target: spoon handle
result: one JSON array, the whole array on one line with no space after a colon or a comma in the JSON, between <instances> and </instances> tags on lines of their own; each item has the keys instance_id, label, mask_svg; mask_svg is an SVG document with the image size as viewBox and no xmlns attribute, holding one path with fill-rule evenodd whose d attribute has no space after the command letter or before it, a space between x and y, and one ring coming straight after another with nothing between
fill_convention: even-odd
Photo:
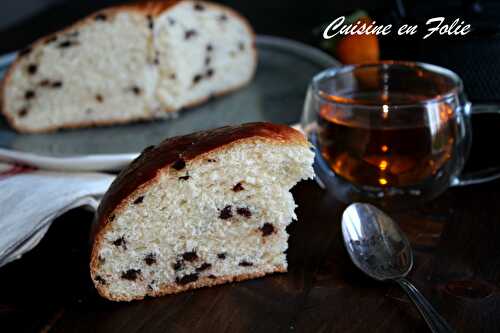
<instances>
[{"instance_id":1,"label":"spoon handle","mask_svg":"<svg viewBox=\"0 0 500 333\"><path fill-rule=\"evenodd\" d=\"M454 331L443 318L417 289L407 280L403 278L395 280L402 288L407 294L410 299L414 304L417 308L427 323L430 329L433 333L454 332Z\"/></svg>"}]
</instances>

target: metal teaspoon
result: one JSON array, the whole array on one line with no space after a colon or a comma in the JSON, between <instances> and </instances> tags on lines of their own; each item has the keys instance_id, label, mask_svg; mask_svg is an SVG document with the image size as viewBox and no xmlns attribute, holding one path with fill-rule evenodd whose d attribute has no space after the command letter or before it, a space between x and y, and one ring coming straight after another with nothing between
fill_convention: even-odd
<instances>
[{"instance_id":1,"label":"metal teaspoon","mask_svg":"<svg viewBox=\"0 0 500 333\"><path fill-rule=\"evenodd\" d=\"M432 332L455 332L418 290L405 278L413 266L413 257L410 243L394 221L382 211L370 204L354 203L347 207L342 216L342 232L346 248L352 260L357 267L372 278L381 281L392 280L399 284L417 308L427 323Z\"/></svg>"}]
</instances>

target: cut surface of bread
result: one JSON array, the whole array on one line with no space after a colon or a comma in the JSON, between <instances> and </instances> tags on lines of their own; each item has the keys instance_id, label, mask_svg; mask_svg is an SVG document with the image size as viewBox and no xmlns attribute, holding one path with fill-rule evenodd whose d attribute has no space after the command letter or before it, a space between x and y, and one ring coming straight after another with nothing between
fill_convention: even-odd
<instances>
[{"instance_id":1,"label":"cut surface of bread","mask_svg":"<svg viewBox=\"0 0 500 333\"><path fill-rule=\"evenodd\" d=\"M96 220L91 260L91 275L98 292L107 299L125 301L180 292L185 290L257 277L274 272L285 272L287 268L286 254L288 234L285 229L295 216L295 204L290 190L299 180L313 177L313 154L306 139L297 131L286 126L263 123L250 123L169 139L156 147L148 149L119 175L101 202Z\"/></svg>"},{"instance_id":2,"label":"cut surface of bread","mask_svg":"<svg viewBox=\"0 0 500 333\"><path fill-rule=\"evenodd\" d=\"M110 8L94 14L60 32L44 38L22 51L5 76L1 91L2 111L12 127L21 132L41 132L65 128L124 123L166 117L171 112L203 102L209 98L238 88L250 80L255 70L256 56L253 33L247 22L231 9L215 4L191 1L158 1Z\"/></svg>"}]
</instances>

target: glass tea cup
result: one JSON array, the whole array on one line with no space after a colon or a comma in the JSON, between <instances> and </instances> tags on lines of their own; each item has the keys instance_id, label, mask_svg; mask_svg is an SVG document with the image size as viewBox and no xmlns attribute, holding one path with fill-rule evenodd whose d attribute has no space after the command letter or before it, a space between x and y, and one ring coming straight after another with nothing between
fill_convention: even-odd
<instances>
[{"instance_id":1,"label":"glass tea cup","mask_svg":"<svg viewBox=\"0 0 500 333\"><path fill-rule=\"evenodd\" d=\"M407 207L435 198L449 187L484 182L500 177L498 170L487 170L470 175L461 175L471 143L470 115L478 113L499 113L497 106L471 106L464 93L461 79L452 71L430 64L407 62L386 61L378 63L331 68L320 73L313 78L307 94L301 126L316 149L315 170L320 184L333 192L336 197L346 203L357 201L372 202L384 207Z\"/></svg>"}]
</instances>

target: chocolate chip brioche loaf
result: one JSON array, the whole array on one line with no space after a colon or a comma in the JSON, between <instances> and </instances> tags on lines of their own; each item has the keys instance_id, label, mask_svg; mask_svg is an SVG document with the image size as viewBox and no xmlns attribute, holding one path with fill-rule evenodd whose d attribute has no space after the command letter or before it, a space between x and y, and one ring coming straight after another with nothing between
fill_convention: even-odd
<instances>
[{"instance_id":1,"label":"chocolate chip brioche loaf","mask_svg":"<svg viewBox=\"0 0 500 333\"><path fill-rule=\"evenodd\" d=\"M294 217L294 199L289 191L299 180L313 177L313 153L302 134L287 126L264 123L250 123L242 125L222 128L169 139L157 146L149 148L117 177L101 202L94 226L90 268L93 281L99 293L110 300L124 301L179 292L190 289L259 277L272 272L285 272L287 268L286 254L288 234L285 229Z\"/></svg>"},{"instance_id":2,"label":"chocolate chip brioche loaf","mask_svg":"<svg viewBox=\"0 0 500 333\"><path fill-rule=\"evenodd\" d=\"M11 126L20 132L41 132L65 128L113 124L164 117L171 112L203 102L212 96L223 94L242 86L250 80L256 68L256 55L253 32L245 20L231 9L215 4L192 1L155 1L106 9L92 15L60 32L39 40L21 52L4 79L0 93L1 109Z\"/></svg>"}]
</instances>

